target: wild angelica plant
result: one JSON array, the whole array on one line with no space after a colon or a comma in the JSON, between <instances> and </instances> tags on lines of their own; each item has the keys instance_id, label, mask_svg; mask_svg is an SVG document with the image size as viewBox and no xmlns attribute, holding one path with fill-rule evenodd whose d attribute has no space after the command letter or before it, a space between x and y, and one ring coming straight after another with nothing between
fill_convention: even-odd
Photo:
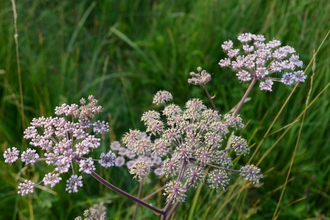
<instances>
[{"instance_id":1,"label":"wild angelica plant","mask_svg":"<svg viewBox=\"0 0 330 220\"><path fill-rule=\"evenodd\" d=\"M23 196L33 192L36 186L42 184L53 187L62 180L60 175L69 172L73 174L67 181L66 189L69 193L78 192L78 187L83 187L82 176L77 176L78 172L89 174L109 188L152 210L164 219L170 219L179 203L185 201L188 190L206 182L210 188L226 190L234 171L252 184L258 185L260 180L263 176L260 169L252 164L243 165L239 170L233 169L232 156L248 155L250 151L248 143L244 138L233 134L235 130L245 127L243 121L238 113L249 93L257 81L261 90L272 91L273 81L281 82L286 85L291 85L296 82L304 82L306 76L302 70L295 70L304 66L292 47L288 46L281 47L281 41L273 40L266 43L264 36L247 33L238 36L238 40L243 44L242 51L234 48L233 42L229 40L223 43L222 47L228 57L219 61L219 66L234 69L239 80L252 82L233 112L220 115L206 87L206 83L211 82L211 75L198 66L197 73L191 71L188 83L203 87L212 105L212 109L208 108L201 100L196 98L188 100L183 108L171 102L173 98L170 92L164 91L157 92L153 100L153 104L165 106L161 111L151 110L144 113L141 119L146 127L146 131L130 130L123 136L121 145L118 141L111 143L109 152L102 152L99 159L88 158L89 153L100 146L100 139L97 135L106 133L109 128L108 123L101 121L91 122L97 113L102 112L102 107L97 105L97 100L92 96L88 97L89 103L84 99L80 99L80 106L75 104L69 105L65 104L55 108L56 117L32 119L31 126L24 131L24 138L30 140L30 145L40 148L44 152L42 157L33 149L28 149L19 156L19 152L15 147L7 149L4 153L5 163L12 163L20 159L26 165L44 161L49 165L54 166L54 170L46 175L38 184L28 180L18 185L18 193ZM157 208L123 191L102 178L95 172L96 168L93 162L99 162L104 168L126 165L130 173L142 184L152 171L159 176L163 176L168 179L163 187L166 206L162 209ZM269 75L282 74L280 78ZM75 169L76 163L80 169Z\"/></svg>"}]
</instances>

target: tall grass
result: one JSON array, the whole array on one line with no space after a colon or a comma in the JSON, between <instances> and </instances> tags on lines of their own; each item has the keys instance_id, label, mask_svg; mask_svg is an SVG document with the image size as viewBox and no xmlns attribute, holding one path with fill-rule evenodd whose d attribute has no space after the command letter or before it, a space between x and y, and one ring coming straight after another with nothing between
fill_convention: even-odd
<instances>
[{"instance_id":1,"label":"tall grass","mask_svg":"<svg viewBox=\"0 0 330 220\"><path fill-rule=\"evenodd\" d=\"M229 0L133 1L58 1L37 0L35 1L16 1L20 79L17 64L13 7L10 1L0 1L0 70L5 73L0 75L0 138L1 154L8 147L14 146L23 149L28 145L22 138L23 128L35 117L52 115L54 107L64 102L75 103L83 96L94 94L104 107L103 119L111 121L112 128L103 145L107 149L110 140L119 140L122 134L130 128L141 127L140 116L144 110L151 108L152 95L161 88L173 93L175 103L182 103L192 97L199 97L208 102L203 90L187 84L188 73L200 66L213 73L213 80L208 87L222 113L229 111L240 99L248 85L239 83L231 70L221 70L217 64L224 55L220 46L223 41L236 38L238 33L247 32L262 34L268 39L275 38L295 48L306 65L306 71L309 76L307 82L299 84L297 88L288 88L277 84L271 93L261 92L256 89L250 95L251 101L244 106L240 113L248 125L242 132L244 137L248 139L254 153L251 163L259 163L265 175L264 184L259 188L250 188L238 179L226 192L217 193L202 186L189 194L189 200L176 210L174 219L270 219L277 216L281 219L313 219L323 215L329 217L330 196L329 139L330 120L329 89L330 76L329 61L330 44L329 37L322 43L330 28L330 3L326 0L312 1L308 0L294 1ZM65 182L53 189L41 188L32 196L23 198L15 193L22 176L30 175L30 179L39 180L40 176L30 171L46 172L47 168L29 168L23 171L20 165L9 166L0 161L0 187L1 209L0 219L72 219L88 207L100 200L107 201L109 219L129 219L134 211L134 204L109 191L105 194L103 188L92 179L86 177L86 188L75 195L64 193ZM131 177L125 170L118 169L104 174L117 185L128 191L137 193L137 183L128 181ZM138 213L139 218L153 218L154 214L141 208ZM20 80L22 84L22 95L20 95ZM161 198L160 193L153 202ZM246 157L237 162L246 161ZM19 103L24 103L23 110Z\"/></svg>"}]
</instances>

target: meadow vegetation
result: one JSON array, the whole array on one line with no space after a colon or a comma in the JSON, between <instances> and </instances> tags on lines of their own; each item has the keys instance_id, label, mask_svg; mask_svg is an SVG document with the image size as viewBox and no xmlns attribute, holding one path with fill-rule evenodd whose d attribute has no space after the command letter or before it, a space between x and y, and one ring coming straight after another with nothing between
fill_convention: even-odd
<instances>
[{"instance_id":1,"label":"meadow vegetation","mask_svg":"<svg viewBox=\"0 0 330 220\"><path fill-rule=\"evenodd\" d=\"M249 84L238 81L233 70L219 68L218 62L226 56L220 45L229 39L236 40L238 34L246 32L263 35L269 40L276 39L295 48L304 64L304 70L308 77L305 82L291 87L275 84L272 92L259 91L257 87L250 93L249 100L239 112L246 126L239 134L246 138L251 148L251 155L234 160L236 165L253 163L262 169L264 177L259 188L251 187L242 180L232 181L226 192L218 191L202 186L189 192L186 201L179 206L172 219L325 219L330 218L330 140L330 104L329 100L330 70L329 66L330 46L329 34L330 26L330 4L327 0L273 1L251 0L195 0L166 1L148 0L96 1L86 0L76 1L18 0L14 8L11 1L0 1L0 148L1 155L9 147L16 147L22 151L28 147L27 141L23 139L23 132L33 118L54 115L54 108L64 103L73 104L92 93L104 108L98 119L110 122L110 132L103 135L101 150L93 152L97 155L109 148L110 142L121 139L122 135L130 129L145 129L140 119L144 111L157 108L151 101L153 96L159 89L171 92L176 103L182 106L189 98L201 98L208 107L212 107L202 88L188 84L189 73L199 66L211 73L213 80L206 85L221 113L229 112L240 100ZM104 202L109 219L131 219L135 209L135 203L106 188L91 177L84 175L84 188L75 194L67 194L64 180L53 189L42 186L31 195L24 197L17 194L17 185L25 178L37 181L51 168L29 166L25 169L21 163L9 165L0 160L0 186L1 210L0 219L73 219L94 204ZM139 186L125 168L112 168L108 170L98 169L99 173L115 185L132 194L138 194ZM155 213L142 207L137 212L138 219L154 219ZM150 176L150 184L146 184L143 194L147 194L161 183L155 176ZM160 192L151 202L156 204L164 199ZM16 45L14 36L16 27L18 36ZM13 10L17 11L17 21Z\"/></svg>"}]
</instances>

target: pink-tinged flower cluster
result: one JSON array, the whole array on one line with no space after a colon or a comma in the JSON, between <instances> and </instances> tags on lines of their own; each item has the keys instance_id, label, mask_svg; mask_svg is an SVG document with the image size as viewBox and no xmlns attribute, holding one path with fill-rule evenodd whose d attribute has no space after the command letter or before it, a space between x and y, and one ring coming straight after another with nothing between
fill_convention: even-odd
<instances>
[{"instance_id":1,"label":"pink-tinged flower cluster","mask_svg":"<svg viewBox=\"0 0 330 220\"><path fill-rule=\"evenodd\" d=\"M165 186L166 203L180 202L184 201L186 191L191 187L196 187L204 182L205 176L210 187L216 189L220 188L225 189L230 180L228 173L229 170L239 172L239 170L232 170L228 168L233 166L232 159L229 155L232 151L237 155L245 155L249 153L249 148L246 140L240 137L234 135L231 139L225 140L230 130L245 127L240 116L230 114L220 115L217 111L207 108L200 99L191 99L186 102L184 110L175 104L167 104L162 111L149 110L143 114L141 119L144 123L146 127L146 133L138 130L130 130L123 137L122 141L125 147L120 146L119 142L115 142L111 145L111 149L118 151L118 154L131 160L126 163L131 173L140 180L146 177L152 169L156 168L155 173L163 174L168 178L172 178L176 180L168 182ZM156 163L151 158L157 156ZM158 98L160 93L157 93L154 99ZM225 149L225 145L230 146ZM169 98L173 95L167 95ZM210 169L205 169L209 167L213 167Z\"/></svg>"},{"instance_id":2,"label":"pink-tinged flower cluster","mask_svg":"<svg viewBox=\"0 0 330 220\"><path fill-rule=\"evenodd\" d=\"M5 163L14 163L17 159L18 161L19 155L19 150L17 148L13 147L12 148L8 148L4 153L3 155L5 159Z\"/></svg>"},{"instance_id":3,"label":"pink-tinged flower cluster","mask_svg":"<svg viewBox=\"0 0 330 220\"><path fill-rule=\"evenodd\" d=\"M242 167L241 167L240 171L240 175L245 178L244 179L244 180L252 182L254 184L259 184L260 179L264 177L263 176L261 172L261 169L257 167L252 164L249 164Z\"/></svg>"},{"instance_id":4,"label":"pink-tinged flower cluster","mask_svg":"<svg viewBox=\"0 0 330 220\"><path fill-rule=\"evenodd\" d=\"M303 67L303 62L301 61L296 53L295 49L289 46L281 46L281 42L277 40L273 40L265 43L266 38L262 35L256 35L249 33L245 33L238 36L238 40L243 44L242 49L234 49L234 44L230 39L222 44L222 49L224 50L228 57L219 61L219 65L224 68L227 67L232 69L238 73L236 75L240 81L251 81L252 79L256 79L260 81L259 86L261 90L265 90L272 91L272 86L274 81L281 82L286 85L291 85L296 82L304 82L307 77L302 70L295 70ZM273 77L274 73L281 73L281 77L277 78Z\"/></svg>"},{"instance_id":5,"label":"pink-tinged flower cluster","mask_svg":"<svg viewBox=\"0 0 330 220\"><path fill-rule=\"evenodd\" d=\"M130 130L123 138L123 142L127 141L133 144L132 142L128 141L135 136L140 139L139 146L126 144L126 148L121 146L120 142L116 141L112 142L109 148L114 152L119 155L115 160L116 164L114 165L120 167L125 165L129 169L131 174L135 175L140 180L148 175L152 171L158 176L163 175L164 173L161 167L162 163L161 157L147 150L151 148L145 144L152 144L149 136L145 132L141 132L137 130ZM144 170L148 172L140 172L142 173L137 175L138 169L134 168L137 164L143 164L139 162L142 162L148 166L148 167ZM144 153L140 155L136 153L136 149L143 149L143 142L146 150L142 152Z\"/></svg>"},{"instance_id":6,"label":"pink-tinged flower cluster","mask_svg":"<svg viewBox=\"0 0 330 220\"><path fill-rule=\"evenodd\" d=\"M153 104L159 105L161 104L165 104L165 103L173 100L173 98L172 94L167 91L161 90L163 91L158 91L154 97L153 100Z\"/></svg>"},{"instance_id":7,"label":"pink-tinged flower cluster","mask_svg":"<svg viewBox=\"0 0 330 220\"><path fill-rule=\"evenodd\" d=\"M69 105L65 104L55 108L55 113L58 117L42 117L33 119L30 126L24 132L24 138L30 140L29 144L43 151L44 158L41 159L36 149L28 149L22 152L21 157L19 157L19 152L15 147L7 149L4 153L5 163L12 163L19 159L26 164L34 165L37 161L44 161L49 165L54 166L54 171L45 175L43 179L40 183L35 184L30 181L26 181L19 186L21 196L32 192L37 185L43 182L46 185L53 187L62 180L60 174L69 172L75 161L79 167L79 172L90 174L96 169L93 161L98 161L103 167L107 168L116 165L116 156L110 150L107 154L102 153L100 160L95 160L90 157L86 157L89 153L100 146L100 138L96 135L103 134L109 130L109 124L103 121L91 122L95 115L102 111L102 107L97 105L97 101L93 96L89 96L88 101L84 99L80 100L80 106L75 104ZM70 193L77 192L78 188L82 186L82 176L72 175L68 181L66 190Z\"/></svg>"},{"instance_id":8,"label":"pink-tinged flower cluster","mask_svg":"<svg viewBox=\"0 0 330 220\"><path fill-rule=\"evenodd\" d=\"M174 204L176 202L184 202L186 197L186 192L187 190L182 183L182 182L175 180L173 180L166 183L165 187L165 191L164 195L166 196L166 203L172 203Z\"/></svg>"}]
</instances>

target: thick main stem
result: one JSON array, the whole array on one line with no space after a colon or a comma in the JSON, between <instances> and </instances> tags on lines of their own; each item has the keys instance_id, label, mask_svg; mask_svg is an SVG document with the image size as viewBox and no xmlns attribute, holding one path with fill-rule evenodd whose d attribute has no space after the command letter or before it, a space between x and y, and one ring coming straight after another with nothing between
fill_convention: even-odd
<instances>
[{"instance_id":1,"label":"thick main stem","mask_svg":"<svg viewBox=\"0 0 330 220\"><path fill-rule=\"evenodd\" d=\"M122 190L111 184L96 173L93 171L92 170L91 176L92 176L101 183L107 187L120 194L150 209L159 214L164 215L165 213L164 211L153 206L147 203L136 197L135 197L128 193Z\"/></svg>"},{"instance_id":2,"label":"thick main stem","mask_svg":"<svg viewBox=\"0 0 330 220\"><path fill-rule=\"evenodd\" d=\"M234 111L233 116L237 115L238 112L241 108L244 103L244 102L248 95L251 91L257 80L257 78L253 78L252 82L251 83L243 96L239 103Z\"/></svg>"}]
</instances>

